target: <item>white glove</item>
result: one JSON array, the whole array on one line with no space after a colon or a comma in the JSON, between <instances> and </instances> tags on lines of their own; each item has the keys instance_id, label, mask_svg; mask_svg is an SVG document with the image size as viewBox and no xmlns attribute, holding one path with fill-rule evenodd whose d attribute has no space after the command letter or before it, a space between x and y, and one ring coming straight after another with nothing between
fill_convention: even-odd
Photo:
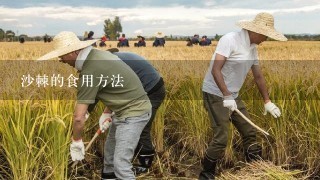
<instances>
[{"instance_id":1,"label":"white glove","mask_svg":"<svg viewBox=\"0 0 320 180\"><path fill-rule=\"evenodd\" d=\"M264 104L265 110L263 114L264 115L268 114L266 113L268 112L275 118L280 117L281 113L279 108L273 103L270 101L268 103Z\"/></svg>"},{"instance_id":2,"label":"white glove","mask_svg":"<svg viewBox=\"0 0 320 180\"><path fill-rule=\"evenodd\" d=\"M236 102L232 96L233 95L228 95L230 96L224 96L223 106L228 108L232 111L235 111L233 110L237 109L237 105Z\"/></svg>"},{"instance_id":3,"label":"white glove","mask_svg":"<svg viewBox=\"0 0 320 180\"><path fill-rule=\"evenodd\" d=\"M112 120L112 115L114 114L110 113L102 113L102 114L99 120L99 126L102 133L106 132L104 131L108 129L111 124Z\"/></svg>"},{"instance_id":4,"label":"white glove","mask_svg":"<svg viewBox=\"0 0 320 180\"><path fill-rule=\"evenodd\" d=\"M85 117L85 122L89 117L90 116L89 112L86 112Z\"/></svg>"},{"instance_id":5,"label":"white glove","mask_svg":"<svg viewBox=\"0 0 320 180\"><path fill-rule=\"evenodd\" d=\"M84 159L85 151L84 143L83 143L82 139L78 141L76 141L72 140L72 142L70 146L70 152L72 160L73 161L80 161Z\"/></svg>"}]
</instances>

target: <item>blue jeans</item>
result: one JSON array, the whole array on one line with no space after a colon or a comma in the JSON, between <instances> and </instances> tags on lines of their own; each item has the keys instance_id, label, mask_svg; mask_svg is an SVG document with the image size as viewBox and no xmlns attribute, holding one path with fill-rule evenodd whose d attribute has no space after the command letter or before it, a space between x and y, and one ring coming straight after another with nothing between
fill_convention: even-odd
<instances>
[{"instance_id":1,"label":"blue jeans","mask_svg":"<svg viewBox=\"0 0 320 180\"><path fill-rule=\"evenodd\" d=\"M132 163L131 163L134 153L136 147L138 143L141 133L145 126L148 122L151 116L151 109L150 112L144 114L140 116L133 117L129 117L123 120L118 117L114 116L112 124L110 127L108 135L106 141L104 151L104 166L103 173L109 173L114 172L118 179L123 179L127 180L136 179L132 170Z\"/></svg>"}]
</instances>

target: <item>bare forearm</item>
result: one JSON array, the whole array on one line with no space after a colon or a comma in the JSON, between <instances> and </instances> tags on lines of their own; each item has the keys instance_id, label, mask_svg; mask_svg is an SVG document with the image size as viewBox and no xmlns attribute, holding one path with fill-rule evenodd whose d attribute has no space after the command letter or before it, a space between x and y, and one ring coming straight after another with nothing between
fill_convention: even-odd
<instances>
[{"instance_id":1,"label":"bare forearm","mask_svg":"<svg viewBox=\"0 0 320 180\"><path fill-rule=\"evenodd\" d=\"M75 109L73 121L73 138L74 140L78 140L82 138L82 133L86 119L86 116L85 116L87 112L88 105L84 104L77 104Z\"/></svg>"},{"instance_id":2,"label":"bare forearm","mask_svg":"<svg viewBox=\"0 0 320 180\"><path fill-rule=\"evenodd\" d=\"M269 102L270 100L270 99L267 88L265 80L263 76L260 77L255 79L255 81L260 93L262 96L265 103Z\"/></svg>"},{"instance_id":3,"label":"bare forearm","mask_svg":"<svg viewBox=\"0 0 320 180\"><path fill-rule=\"evenodd\" d=\"M73 126L73 139L76 140L81 139L82 137L82 132L84 127L85 117L81 118L82 117L74 117Z\"/></svg>"},{"instance_id":4,"label":"bare forearm","mask_svg":"<svg viewBox=\"0 0 320 180\"><path fill-rule=\"evenodd\" d=\"M226 85L222 74L221 71L215 71L213 72L212 72L214 79L217 85L224 96L226 96L231 95L231 94L227 88L227 86Z\"/></svg>"},{"instance_id":5,"label":"bare forearm","mask_svg":"<svg viewBox=\"0 0 320 180\"><path fill-rule=\"evenodd\" d=\"M231 94L227 88L227 87L224 80L222 72L221 72L223 67L225 63L227 58L226 57L219 54L216 54L214 63L212 68L211 73L212 74L215 81L218 87L224 96L228 96L231 95Z\"/></svg>"}]
</instances>

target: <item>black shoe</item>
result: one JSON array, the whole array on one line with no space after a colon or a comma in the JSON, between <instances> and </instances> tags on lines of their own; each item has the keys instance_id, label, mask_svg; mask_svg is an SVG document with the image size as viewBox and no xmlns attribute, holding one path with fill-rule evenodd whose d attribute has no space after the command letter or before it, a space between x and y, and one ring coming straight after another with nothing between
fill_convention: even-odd
<instances>
[{"instance_id":1,"label":"black shoe","mask_svg":"<svg viewBox=\"0 0 320 180\"><path fill-rule=\"evenodd\" d=\"M210 159L206 154L202 162L201 163L203 167L203 171L199 174L199 180L214 180L215 178L215 172L217 161L218 160Z\"/></svg>"},{"instance_id":2,"label":"black shoe","mask_svg":"<svg viewBox=\"0 0 320 180\"><path fill-rule=\"evenodd\" d=\"M214 180L215 179L215 175L209 172L203 171L199 174L199 180Z\"/></svg>"},{"instance_id":3,"label":"black shoe","mask_svg":"<svg viewBox=\"0 0 320 180\"><path fill-rule=\"evenodd\" d=\"M153 165L152 164L154 157L154 153L150 154L139 154L138 157L139 162L142 167L149 168Z\"/></svg>"},{"instance_id":4,"label":"black shoe","mask_svg":"<svg viewBox=\"0 0 320 180\"><path fill-rule=\"evenodd\" d=\"M148 173L149 172L149 168L148 168L141 166L137 166L139 165L135 166L135 164L132 169L132 171L133 171L135 175L139 175L144 173Z\"/></svg>"},{"instance_id":5,"label":"black shoe","mask_svg":"<svg viewBox=\"0 0 320 180\"><path fill-rule=\"evenodd\" d=\"M103 173L102 171L101 180L117 180L117 178L114 172L110 173Z\"/></svg>"},{"instance_id":6,"label":"black shoe","mask_svg":"<svg viewBox=\"0 0 320 180\"><path fill-rule=\"evenodd\" d=\"M255 161L262 160L262 149L263 148L259 147L258 148L253 150L249 149L245 152L245 157L246 161L250 163L250 162Z\"/></svg>"}]
</instances>

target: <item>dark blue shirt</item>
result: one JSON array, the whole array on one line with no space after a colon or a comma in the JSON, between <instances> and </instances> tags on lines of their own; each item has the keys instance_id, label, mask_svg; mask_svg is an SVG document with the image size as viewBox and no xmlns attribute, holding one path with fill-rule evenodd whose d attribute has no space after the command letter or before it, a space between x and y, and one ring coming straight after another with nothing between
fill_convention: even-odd
<instances>
[{"instance_id":1,"label":"dark blue shirt","mask_svg":"<svg viewBox=\"0 0 320 180\"><path fill-rule=\"evenodd\" d=\"M146 92L150 91L159 81L161 77L157 70L144 58L140 56L137 54L129 52L116 52L112 54L116 55L123 61L136 73L140 80Z\"/></svg>"}]
</instances>

